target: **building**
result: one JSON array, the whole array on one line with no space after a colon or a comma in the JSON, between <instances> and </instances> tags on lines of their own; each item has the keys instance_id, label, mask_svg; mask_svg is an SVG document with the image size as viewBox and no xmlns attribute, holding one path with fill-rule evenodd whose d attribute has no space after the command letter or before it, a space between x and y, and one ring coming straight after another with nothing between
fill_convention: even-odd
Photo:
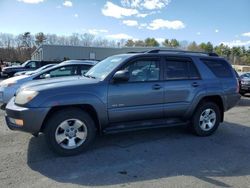
<instances>
[{"instance_id":1,"label":"building","mask_svg":"<svg viewBox=\"0 0 250 188\"><path fill-rule=\"evenodd\" d=\"M42 45L36 49L33 53L32 56L32 60L45 61L62 61L66 59L90 59L101 60L109 56L117 54L132 52L140 52L150 50L156 48L148 47L129 47L119 48L97 47L91 47L75 46L53 45ZM159 48L162 49L167 49L165 48Z\"/></svg>"}]
</instances>

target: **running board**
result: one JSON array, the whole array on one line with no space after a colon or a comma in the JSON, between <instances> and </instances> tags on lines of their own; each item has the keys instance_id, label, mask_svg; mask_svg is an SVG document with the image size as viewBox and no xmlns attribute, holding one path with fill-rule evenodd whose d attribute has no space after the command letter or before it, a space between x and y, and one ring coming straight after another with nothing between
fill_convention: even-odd
<instances>
[{"instance_id":1,"label":"running board","mask_svg":"<svg viewBox=\"0 0 250 188\"><path fill-rule=\"evenodd\" d=\"M129 122L125 122L110 124L109 127L105 128L103 131L103 133L107 134L111 134L123 132L127 132L139 130L152 129L156 128L169 127L185 125L189 122L182 121L178 119L158 119L156 120L138 121Z\"/></svg>"}]
</instances>

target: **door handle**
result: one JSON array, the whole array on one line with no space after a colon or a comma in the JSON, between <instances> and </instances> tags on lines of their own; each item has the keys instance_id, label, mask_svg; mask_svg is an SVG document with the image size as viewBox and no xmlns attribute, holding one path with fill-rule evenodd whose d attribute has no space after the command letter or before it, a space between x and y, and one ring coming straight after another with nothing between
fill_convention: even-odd
<instances>
[{"instance_id":1,"label":"door handle","mask_svg":"<svg viewBox=\"0 0 250 188\"><path fill-rule=\"evenodd\" d=\"M156 84L151 87L155 90L158 90L162 88L161 85L157 84Z\"/></svg>"},{"instance_id":2,"label":"door handle","mask_svg":"<svg viewBox=\"0 0 250 188\"><path fill-rule=\"evenodd\" d=\"M197 82L193 82L192 85L194 87L198 87L199 85Z\"/></svg>"}]
</instances>

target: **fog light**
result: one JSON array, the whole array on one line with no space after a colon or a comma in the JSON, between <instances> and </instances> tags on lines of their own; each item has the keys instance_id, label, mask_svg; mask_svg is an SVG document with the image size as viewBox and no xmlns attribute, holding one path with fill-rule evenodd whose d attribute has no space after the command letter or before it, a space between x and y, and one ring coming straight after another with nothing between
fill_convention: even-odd
<instances>
[{"instance_id":1,"label":"fog light","mask_svg":"<svg viewBox=\"0 0 250 188\"><path fill-rule=\"evenodd\" d=\"M18 126L23 126L23 120L19 119L9 118L9 121L13 124L17 125Z\"/></svg>"}]
</instances>

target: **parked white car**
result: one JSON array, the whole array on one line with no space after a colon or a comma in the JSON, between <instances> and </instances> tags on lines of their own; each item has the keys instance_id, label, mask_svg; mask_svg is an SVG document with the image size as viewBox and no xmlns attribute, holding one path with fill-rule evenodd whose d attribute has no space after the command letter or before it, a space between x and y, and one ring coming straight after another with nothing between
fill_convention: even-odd
<instances>
[{"instance_id":1,"label":"parked white car","mask_svg":"<svg viewBox=\"0 0 250 188\"><path fill-rule=\"evenodd\" d=\"M31 75L23 75L10 78L5 80L0 83L0 102L4 105L8 103L8 102L14 95L21 85L30 81L37 80L45 79L62 77L67 76L73 76L82 75L86 73L91 67L97 63L96 61L80 60L70 60L61 63L57 65L44 70L35 74Z\"/></svg>"}]
</instances>

